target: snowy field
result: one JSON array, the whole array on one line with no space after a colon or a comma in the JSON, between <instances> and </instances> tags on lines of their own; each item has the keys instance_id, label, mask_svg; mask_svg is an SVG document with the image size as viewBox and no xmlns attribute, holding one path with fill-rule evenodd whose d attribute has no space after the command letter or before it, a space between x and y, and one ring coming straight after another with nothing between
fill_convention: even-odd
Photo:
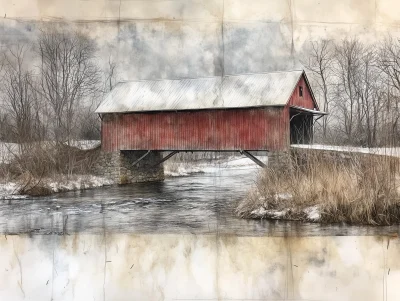
<instances>
[{"instance_id":1,"label":"snowy field","mask_svg":"<svg viewBox=\"0 0 400 301\"><path fill-rule=\"evenodd\" d=\"M293 145L290 147L297 148L307 149L324 150L342 152L361 153L366 154L387 155L387 156L400 157L400 147L390 148L368 148L358 147L346 146L342 146L322 145L314 144L312 145Z\"/></svg>"},{"instance_id":2,"label":"snowy field","mask_svg":"<svg viewBox=\"0 0 400 301\"><path fill-rule=\"evenodd\" d=\"M213 173L217 172L220 168L242 168L247 169L251 168L258 169L262 168L248 158L244 157L233 156L225 159L218 159L204 162L182 162L166 161L164 164L164 170L165 176L171 176L169 177L180 176L186 176L195 173ZM267 156L257 156L258 159L267 164Z\"/></svg>"}]
</instances>

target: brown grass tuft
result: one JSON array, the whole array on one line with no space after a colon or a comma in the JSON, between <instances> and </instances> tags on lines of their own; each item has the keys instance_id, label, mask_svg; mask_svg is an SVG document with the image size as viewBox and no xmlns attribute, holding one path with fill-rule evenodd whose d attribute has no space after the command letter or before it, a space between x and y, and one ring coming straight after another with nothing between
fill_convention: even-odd
<instances>
[{"instance_id":1,"label":"brown grass tuft","mask_svg":"<svg viewBox=\"0 0 400 301\"><path fill-rule=\"evenodd\" d=\"M260 177L254 190L237 206L237 214L242 217L247 218L261 217L259 213L255 215L254 210L270 211L274 210L279 211L286 210L285 214L281 217L290 219L307 220L307 216L303 213L307 208L318 207L320 214L319 222L345 222L353 224L390 225L400 223L400 193L399 186L400 162L398 158L386 156L359 154L331 154L324 152L308 150L296 153L292 158L290 167L283 169L266 168ZM271 216L266 213L265 217Z\"/></svg>"}]
</instances>

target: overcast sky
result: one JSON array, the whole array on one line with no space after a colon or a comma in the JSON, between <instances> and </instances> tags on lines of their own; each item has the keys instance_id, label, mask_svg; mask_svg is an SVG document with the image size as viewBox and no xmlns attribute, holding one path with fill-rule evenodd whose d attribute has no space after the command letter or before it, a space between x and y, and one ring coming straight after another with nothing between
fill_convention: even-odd
<instances>
[{"instance_id":1,"label":"overcast sky","mask_svg":"<svg viewBox=\"0 0 400 301\"><path fill-rule=\"evenodd\" d=\"M34 40L42 21L65 21L73 28L78 28L98 41L100 62L105 66L110 55L118 62L119 80L191 77L199 77L225 74L263 72L274 70L299 69L299 55L307 41L322 39L340 39L349 36L356 36L366 41L372 42L388 32L396 36L400 36L400 16L394 13L400 9L400 2L396 0L291 0L180 0L74 0L22 0L16 1L0 0L0 46L7 48L11 44Z\"/></svg>"}]
</instances>

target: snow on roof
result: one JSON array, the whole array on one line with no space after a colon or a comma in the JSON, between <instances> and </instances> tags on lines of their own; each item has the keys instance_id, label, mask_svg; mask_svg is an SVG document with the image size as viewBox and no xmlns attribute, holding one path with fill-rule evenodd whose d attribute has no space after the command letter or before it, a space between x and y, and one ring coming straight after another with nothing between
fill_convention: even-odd
<instances>
[{"instance_id":1,"label":"snow on roof","mask_svg":"<svg viewBox=\"0 0 400 301\"><path fill-rule=\"evenodd\" d=\"M156 111L196 110L201 109L218 109L267 106L282 106L286 105L295 87L303 73L302 69L294 71L236 75L228 75L223 77L211 77L205 78L152 80L121 82L109 93L97 109L95 113L114 113Z\"/></svg>"},{"instance_id":2,"label":"snow on roof","mask_svg":"<svg viewBox=\"0 0 400 301\"><path fill-rule=\"evenodd\" d=\"M313 109L315 110L313 110L304 108L297 106L292 106L294 105L290 106L290 108L300 111L304 113L309 113L315 115L328 115L328 113L321 111Z\"/></svg>"}]
</instances>

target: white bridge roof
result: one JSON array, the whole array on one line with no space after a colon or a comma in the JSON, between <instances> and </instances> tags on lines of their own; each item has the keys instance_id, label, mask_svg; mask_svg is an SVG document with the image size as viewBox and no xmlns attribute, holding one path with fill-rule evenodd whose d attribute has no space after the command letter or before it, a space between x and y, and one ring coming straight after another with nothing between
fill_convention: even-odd
<instances>
[{"instance_id":1,"label":"white bridge roof","mask_svg":"<svg viewBox=\"0 0 400 301\"><path fill-rule=\"evenodd\" d=\"M214 77L187 79L174 79L131 81L118 83L96 110L97 113L120 113L129 112L162 111L238 108L247 107L276 106L282 106L286 105L303 73L302 69L297 71L262 73L258 74L228 75L223 77Z\"/></svg>"}]
</instances>

